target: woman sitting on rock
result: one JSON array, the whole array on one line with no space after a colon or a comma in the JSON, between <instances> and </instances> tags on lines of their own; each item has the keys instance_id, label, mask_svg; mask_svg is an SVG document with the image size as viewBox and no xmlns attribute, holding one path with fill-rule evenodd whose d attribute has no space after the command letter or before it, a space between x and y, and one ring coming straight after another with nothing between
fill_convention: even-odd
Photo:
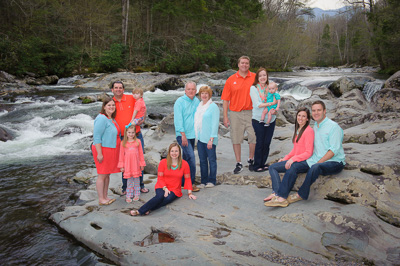
<instances>
[{"instance_id":1,"label":"woman sitting on rock","mask_svg":"<svg viewBox=\"0 0 400 266\"><path fill-rule=\"evenodd\" d=\"M181 189L183 175L185 179L184 189L188 190L189 199L195 200L196 196L192 195L192 187L189 164L184 160L182 160L182 154L180 146L176 143L173 143L169 146L167 158L160 161L158 168L158 178L155 187L156 195L146 203L138 210L133 210L130 212L132 216L148 214L153 211L172 202L177 198L183 196Z\"/></svg>"},{"instance_id":2,"label":"woman sitting on rock","mask_svg":"<svg viewBox=\"0 0 400 266\"><path fill-rule=\"evenodd\" d=\"M107 197L110 178L110 174L120 172L120 170L117 166L119 157L120 137L120 129L115 120L116 112L115 102L111 97L104 100L100 113L96 118L94 122L93 142L92 151L98 175L96 183L96 187L99 200L99 205L109 205L116 200Z\"/></svg>"},{"instance_id":3,"label":"woman sitting on rock","mask_svg":"<svg viewBox=\"0 0 400 266\"><path fill-rule=\"evenodd\" d=\"M294 185L298 175L301 171L296 168L297 163L306 160L313 154L314 142L314 131L309 125L311 117L309 109L305 107L302 107L298 109L296 116L295 128L292 140L294 145L292 151L283 158L269 167L269 170L271 177L273 193L264 199L265 205L271 207L275 206L286 207L290 204L286 199ZM278 173L285 173L284 178L283 176L282 182Z\"/></svg>"}]
</instances>

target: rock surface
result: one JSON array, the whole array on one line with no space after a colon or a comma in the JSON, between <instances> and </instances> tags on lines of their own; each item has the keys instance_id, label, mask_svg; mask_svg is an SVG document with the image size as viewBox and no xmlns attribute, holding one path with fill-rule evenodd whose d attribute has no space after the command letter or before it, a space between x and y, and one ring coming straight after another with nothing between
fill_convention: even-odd
<instances>
[{"instance_id":1,"label":"rock surface","mask_svg":"<svg viewBox=\"0 0 400 266\"><path fill-rule=\"evenodd\" d=\"M88 190L78 192L77 204L52 215L51 219L80 242L118 264L170 265L177 262L181 265L196 264L269 265L273 263L289 265L305 264L310 265L352 265L356 264L395 265L400 261L400 140L399 114L391 109L380 108L378 112L373 109L374 103L368 103L357 88L346 92L339 98L334 97L328 89L317 88L309 99L298 101L286 96L282 102L283 111L279 113L268 163L276 162L290 151L295 109L300 106L310 106L313 101L323 98L328 110L327 116L338 122L344 129L344 147L346 155L346 167L339 175L319 177L311 188L310 200L292 204L286 208L266 208L261 200L271 192L271 180L268 172L256 173L248 171L246 162L244 171L237 175L232 174L235 160L229 136L225 129L220 131L220 138L217 150L218 166L217 187L200 190L197 201L189 200L185 191L183 198L146 216L140 217L129 217L129 210L138 208L153 196L157 165L167 146L175 140L172 115L166 116L158 126L143 130L146 146L145 182L151 193L141 195L141 200L132 204L125 203L124 198L116 194L121 184L120 174L112 175L109 196L118 198L115 204L107 206L98 206L94 183L96 176L94 169L77 175L75 182L90 182ZM173 243L157 243L157 234L165 232L175 239ZM294 187L295 192L303 182L305 175L301 174L298 178ZM248 149L246 143L242 148L242 158L248 158ZM197 159L197 182L200 173Z\"/></svg>"}]
</instances>

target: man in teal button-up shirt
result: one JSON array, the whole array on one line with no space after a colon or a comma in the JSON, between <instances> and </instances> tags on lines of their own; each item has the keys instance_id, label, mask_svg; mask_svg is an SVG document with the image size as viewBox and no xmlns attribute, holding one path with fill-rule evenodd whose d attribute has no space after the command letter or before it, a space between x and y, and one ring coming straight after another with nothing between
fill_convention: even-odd
<instances>
[{"instance_id":1,"label":"man in teal button-up shirt","mask_svg":"<svg viewBox=\"0 0 400 266\"><path fill-rule=\"evenodd\" d=\"M314 149L313 154L306 162L310 168L308 171L304 182L297 193L288 198L289 204L299 200L308 198L311 185L315 182L319 175L332 175L337 174L343 170L345 163L345 156L342 144L343 140L343 130L337 123L326 117L326 107L323 101L315 101L312 105L312 116L315 121L314 128L313 127L315 136L314 141Z\"/></svg>"},{"instance_id":2,"label":"man in teal button-up shirt","mask_svg":"<svg viewBox=\"0 0 400 266\"><path fill-rule=\"evenodd\" d=\"M177 99L174 105L174 123L177 141L182 149L182 156L184 160L188 162L190 169L191 175L191 179L193 186L193 193L201 190L195 186L196 166L194 151L195 143L194 116L195 113L200 101L196 96L197 90L197 86L195 82L189 81L185 86L185 95L184 95ZM184 183L184 178L182 182Z\"/></svg>"}]
</instances>

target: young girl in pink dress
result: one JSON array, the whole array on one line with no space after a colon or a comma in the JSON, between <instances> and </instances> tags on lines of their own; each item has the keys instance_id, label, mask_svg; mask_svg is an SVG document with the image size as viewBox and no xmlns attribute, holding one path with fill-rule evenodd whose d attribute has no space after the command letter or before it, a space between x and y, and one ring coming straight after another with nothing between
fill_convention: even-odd
<instances>
[{"instance_id":1,"label":"young girl in pink dress","mask_svg":"<svg viewBox=\"0 0 400 266\"><path fill-rule=\"evenodd\" d=\"M146 164L145 163L141 141L136 138L135 126L130 123L125 127L124 138L122 142L121 142L119 159L118 166L124 174L124 178L127 179L126 200L127 204L132 202L132 198L134 195L133 201L138 201L140 194L140 179L139 179Z\"/></svg>"}]
</instances>

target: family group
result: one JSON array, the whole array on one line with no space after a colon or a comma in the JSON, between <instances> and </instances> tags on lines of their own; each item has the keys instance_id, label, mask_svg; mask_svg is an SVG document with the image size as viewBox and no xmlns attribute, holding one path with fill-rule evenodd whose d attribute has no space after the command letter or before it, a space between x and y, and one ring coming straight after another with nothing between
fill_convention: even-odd
<instances>
[{"instance_id":1,"label":"family group","mask_svg":"<svg viewBox=\"0 0 400 266\"><path fill-rule=\"evenodd\" d=\"M345 157L342 145L343 131L338 124L327 117L325 104L321 101L315 101L311 106L311 111L306 107L298 108L295 119L295 127L292 139L293 148L289 154L270 166L266 163L269 155L271 141L275 130L276 118L281 102L277 84L269 81L267 69L261 68L255 73L250 71L250 57L243 56L238 59L238 71L227 79L221 97L223 104L223 122L225 127L230 128L230 136L236 161L233 173L238 174L244 169L241 160L241 145L247 133L249 148L248 166L250 171L261 172L270 171L273 193L264 199L265 205L271 207L286 207L291 203L308 198L311 186L320 175L331 175L339 173L345 166ZM208 86L202 86L196 98L197 86L195 82L190 81L185 84L185 94L176 100L174 107L174 123L177 140L168 147L167 159L162 159L158 167L158 178L155 187L155 196L139 209L131 211L131 215L145 215L169 203L182 196L182 188L186 189L190 199L197 199L192 193L204 188L211 188L216 185L217 165L216 147L218 143L218 132L220 116L220 109L212 100L212 89ZM126 202L139 201L140 194L149 192L143 183L143 169L146 164L143 156L144 142L140 127L146 117L146 108L142 89L134 89L132 95L124 94L124 84L118 80L110 86L115 97L104 100L100 114L95 119L92 151L98 174L96 185L100 205L109 205L116 200L107 197L110 173L122 172L122 194L126 194ZM201 184L195 186L196 162L194 150L196 138L200 164ZM297 193L289 195L299 173L307 173L304 181ZM313 129L310 127L311 117L315 121ZM278 173L285 173L282 179Z\"/></svg>"}]
</instances>

